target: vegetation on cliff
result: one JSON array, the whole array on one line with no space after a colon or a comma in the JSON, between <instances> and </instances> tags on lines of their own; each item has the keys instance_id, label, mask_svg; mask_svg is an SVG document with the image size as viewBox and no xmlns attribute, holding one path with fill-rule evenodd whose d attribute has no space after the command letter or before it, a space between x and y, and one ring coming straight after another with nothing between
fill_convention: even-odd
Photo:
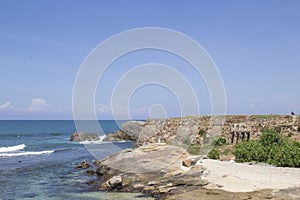
<instances>
[{"instance_id":1,"label":"vegetation on cliff","mask_svg":"<svg viewBox=\"0 0 300 200\"><path fill-rule=\"evenodd\" d=\"M300 143L293 140L287 137L283 137L275 130L266 130L262 135L259 140L248 141L244 141L236 145L232 153L236 156L236 162L249 162L253 161L258 162L262 162L273 165L283 167L300 167Z\"/></svg>"},{"instance_id":2,"label":"vegetation on cliff","mask_svg":"<svg viewBox=\"0 0 300 200\"><path fill-rule=\"evenodd\" d=\"M220 159L220 152L215 148L213 148L208 154L208 158L211 159Z\"/></svg>"}]
</instances>

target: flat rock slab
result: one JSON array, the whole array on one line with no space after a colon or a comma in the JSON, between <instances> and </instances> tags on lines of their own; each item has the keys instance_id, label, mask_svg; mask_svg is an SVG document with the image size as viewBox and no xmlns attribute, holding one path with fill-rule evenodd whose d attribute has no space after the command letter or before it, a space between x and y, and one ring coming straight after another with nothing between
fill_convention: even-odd
<instances>
[{"instance_id":1,"label":"flat rock slab","mask_svg":"<svg viewBox=\"0 0 300 200\"><path fill-rule=\"evenodd\" d=\"M189 155L185 149L177 146L167 145L163 143L156 143L154 144L147 145L139 148L125 151L123 151L110 157L103 161L103 164L111 168L122 172L131 173L136 173L140 174L152 172L156 171L160 171L166 173L172 171L180 170L182 165L182 160L186 159Z\"/></svg>"}]
</instances>

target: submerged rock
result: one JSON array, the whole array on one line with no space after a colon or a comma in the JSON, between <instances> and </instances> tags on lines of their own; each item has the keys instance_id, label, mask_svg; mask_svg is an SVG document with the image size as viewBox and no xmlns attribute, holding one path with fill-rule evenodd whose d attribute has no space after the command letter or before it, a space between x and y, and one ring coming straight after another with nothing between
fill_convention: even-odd
<instances>
[{"instance_id":1,"label":"submerged rock","mask_svg":"<svg viewBox=\"0 0 300 200\"><path fill-rule=\"evenodd\" d=\"M81 162L77 167L77 169L85 169L90 167L90 164L85 160Z\"/></svg>"},{"instance_id":2,"label":"submerged rock","mask_svg":"<svg viewBox=\"0 0 300 200\"><path fill-rule=\"evenodd\" d=\"M70 141L77 142L88 141L92 141L99 140L100 138L97 134L93 133L79 132L74 132L71 136Z\"/></svg>"}]
</instances>

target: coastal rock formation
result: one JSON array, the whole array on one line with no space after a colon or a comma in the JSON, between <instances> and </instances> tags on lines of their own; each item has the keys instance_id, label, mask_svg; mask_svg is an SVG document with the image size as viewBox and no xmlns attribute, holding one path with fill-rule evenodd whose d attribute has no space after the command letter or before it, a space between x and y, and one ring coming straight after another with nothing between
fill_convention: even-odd
<instances>
[{"instance_id":1,"label":"coastal rock formation","mask_svg":"<svg viewBox=\"0 0 300 200\"><path fill-rule=\"evenodd\" d=\"M122 185L122 177L120 176L115 176L113 177L106 182L105 185L106 188L111 190L114 189L121 189Z\"/></svg>"},{"instance_id":2,"label":"coastal rock formation","mask_svg":"<svg viewBox=\"0 0 300 200\"><path fill-rule=\"evenodd\" d=\"M189 167L185 167L182 165L182 161L190 159L190 156L182 147L168 145L161 143L157 143L140 147L136 149L125 150L96 163L100 167L96 170L98 174L98 180L97 185L98 189L103 190L130 192L143 192L147 194L151 194L153 196L160 195L169 192L177 187L192 186L200 187L209 183L205 180L201 180L201 176L204 169L194 163L194 166ZM194 158L191 158L194 162Z\"/></svg>"},{"instance_id":3,"label":"coastal rock formation","mask_svg":"<svg viewBox=\"0 0 300 200\"><path fill-rule=\"evenodd\" d=\"M98 177L94 184L99 190L129 192L141 192L159 199L194 199L195 195L199 199L223 199L223 197L235 199L244 199L248 198L257 199L263 198L280 199L292 199L290 195L298 198L297 193L300 185L299 178L299 169L281 168L270 166L262 166L251 163L238 164L233 161L231 155L220 159L225 160L230 160L230 162L216 161L205 159L205 156L192 156L186 151L187 147L197 144L205 146L207 138L218 136L224 138L229 142L235 143L244 140L258 139L265 129L277 129L283 135L288 135L299 136L299 117L290 115L248 116L240 116L220 116L216 117L206 116L165 119L149 119L145 122L126 122L118 132L109 136L111 140L117 139L122 140L136 140L136 148L124 150L95 163L99 167L95 171ZM269 171L276 175L269 176Z\"/></svg>"},{"instance_id":4,"label":"coastal rock formation","mask_svg":"<svg viewBox=\"0 0 300 200\"><path fill-rule=\"evenodd\" d=\"M258 139L265 129L277 129L283 135L291 134L297 136L300 121L298 116L294 115L255 115L251 116L243 115L233 115L231 116L201 116L165 119L148 119L144 122L130 121L123 124L121 131L110 135L111 140L120 138L124 138L136 141L136 146L140 146L152 143L163 143L188 146L192 144L202 144L206 138L217 136L225 138L228 143L236 143L242 140L247 140Z\"/></svg>"},{"instance_id":5,"label":"coastal rock formation","mask_svg":"<svg viewBox=\"0 0 300 200\"><path fill-rule=\"evenodd\" d=\"M141 121L128 121L130 122L126 122L122 124L122 130L124 133L124 134L128 136L130 140L136 140L138 139L140 134L141 134L143 126L144 126L145 122Z\"/></svg>"},{"instance_id":6,"label":"coastal rock formation","mask_svg":"<svg viewBox=\"0 0 300 200\"><path fill-rule=\"evenodd\" d=\"M135 141L138 139L142 132L143 126L146 123L142 121L129 121L124 123L123 122L121 130L118 131L114 133L107 134L105 138L104 137L104 141L129 141Z\"/></svg>"},{"instance_id":7,"label":"coastal rock formation","mask_svg":"<svg viewBox=\"0 0 300 200\"><path fill-rule=\"evenodd\" d=\"M125 134L123 130L120 130L114 133L111 133L107 134L105 138L104 137L103 141L123 141L130 140L128 136L128 135Z\"/></svg>"},{"instance_id":8,"label":"coastal rock formation","mask_svg":"<svg viewBox=\"0 0 300 200\"><path fill-rule=\"evenodd\" d=\"M78 132L74 132L71 136L70 141L77 142L88 141L92 141L99 140L100 138L97 134L93 133Z\"/></svg>"},{"instance_id":9,"label":"coastal rock formation","mask_svg":"<svg viewBox=\"0 0 300 200\"><path fill-rule=\"evenodd\" d=\"M98 178L94 184L99 190L129 192L141 192L159 199L224 199L223 197L235 199L258 199L262 198L281 199L288 199L299 198L299 188L300 184L299 180L299 169L295 168L283 168L259 164L237 163L203 159L199 156L190 156L183 148L176 146L168 145L161 143L156 143L132 149L125 150L100 161L96 161ZM272 177L268 172L272 172Z\"/></svg>"}]
</instances>

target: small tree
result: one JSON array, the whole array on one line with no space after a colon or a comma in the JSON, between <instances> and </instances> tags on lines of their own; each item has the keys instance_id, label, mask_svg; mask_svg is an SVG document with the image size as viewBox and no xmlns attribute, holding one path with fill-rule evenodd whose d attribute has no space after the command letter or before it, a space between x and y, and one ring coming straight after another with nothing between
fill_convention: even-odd
<instances>
[{"instance_id":1,"label":"small tree","mask_svg":"<svg viewBox=\"0 0 300 200\"><path fill-rule=\"evenodd\" d=\"M208 153L208 158L211 159L220 159L220 154L218 150L214 148Z\"/></svg>"}]
</instances>

